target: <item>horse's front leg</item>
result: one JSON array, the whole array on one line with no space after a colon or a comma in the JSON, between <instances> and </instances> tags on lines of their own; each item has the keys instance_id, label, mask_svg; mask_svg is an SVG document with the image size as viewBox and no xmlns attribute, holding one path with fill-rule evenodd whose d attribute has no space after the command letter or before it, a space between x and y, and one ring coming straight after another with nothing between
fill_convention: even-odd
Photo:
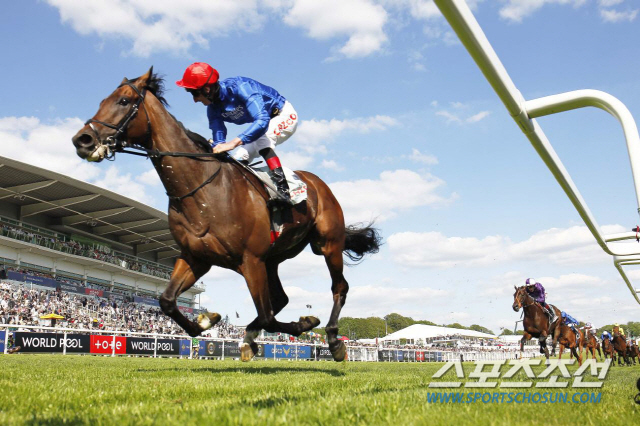
<instances>
[{"instance_id":1,"label":"horse's front leg","mask_svg":"<svg viewBox=\"0 0 640 426\"><path fill-rule=\"evenodd\" d=\"M189 320L179 310L176 303L178 296L187 290L202 276L210 269L209 265L194 265L193 267L181 256L175 263L173 272L168 286L160 297L159 302L162 311L184 329L189 335L193 337L197 336L220 320L220 315L216 313L201 314L198 318L198 323Z\"/></svg>"}]
</instances>

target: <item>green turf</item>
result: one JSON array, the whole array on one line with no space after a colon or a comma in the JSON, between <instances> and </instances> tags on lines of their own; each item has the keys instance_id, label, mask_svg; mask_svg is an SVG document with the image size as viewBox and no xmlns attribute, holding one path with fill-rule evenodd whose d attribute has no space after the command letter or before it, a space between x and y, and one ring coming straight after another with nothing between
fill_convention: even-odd
<instances>
[{"instance_id":1,"label":"green turf","mask_svg":"<svg viewBox=\"0 0 640 426\"><path fill-rule=\"evenodd\" d=\"M508 424L519 425L538 424L627 425L640 424L640 405L634 404L635 382L640 375L640 366L611 368L602 390L588 388L587 392L602 392L601 403L585 404L517 404L477 403L473 404L427 403L428 393L440 391L427 386L442 363L342 363L324 362L256 361L252 362L172 359L124 358L23 354L0 356L0 425L25 424L89 424L148 425L152 424L209 425L240 424L244 425L303 424L341 425L354 423L368 425L457 424ZM524 390L486 389L479 392L518 392ZM474 368L471 364L465 364L466 375ZM457 392L471 392L475 390L462 388ZM444 379L456 379L450 373ZM567 389L570 395L577 390Z\"/></svg>"}]
</instances>

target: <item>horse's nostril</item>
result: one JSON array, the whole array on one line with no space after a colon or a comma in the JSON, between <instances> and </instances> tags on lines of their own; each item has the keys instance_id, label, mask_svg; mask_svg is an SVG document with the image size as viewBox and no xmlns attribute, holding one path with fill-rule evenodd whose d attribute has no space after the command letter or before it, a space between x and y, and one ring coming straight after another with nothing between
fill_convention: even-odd
<instances>
[{"instance_id":1,"label":"horse's nostril","mask_svg":"<svg viewBox=\"0 0 640 426\"><path fill-rule=\"evenodd\" d=\"M83 134L77 136L73 139L73 143L77 148L91 146L89 145L93 145L93 137L90 135L86 133L81 133Z\"/></svg>"}]
</instances>

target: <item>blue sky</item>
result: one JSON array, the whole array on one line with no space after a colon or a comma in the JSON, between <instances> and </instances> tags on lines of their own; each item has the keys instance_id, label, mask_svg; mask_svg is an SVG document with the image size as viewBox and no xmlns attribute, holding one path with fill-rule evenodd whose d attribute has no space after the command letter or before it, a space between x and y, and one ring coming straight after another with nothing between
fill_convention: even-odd
<instances>
[{"instance_id":1,"label":"blue sky","mask_svg":"<svg viewBox=\"0 0 640 426\"><path fill-rule=\"evenodd\" d=\"M440 323L482 324L496 331L501 327L512 328L519 315L511 310L513 287L532 275L546 286L549 301L581 320L601 324L638 319L638 307L607 256L601 250L560 188L430 0L371 0L165 1L119 0L115 1L29 0L7 3L0 19L0 44L2 95L0 106L0 154L67 174L166 210L167 198L149 162L120 155L115 163L88 164L76 157L70 139L124 77L138 77L151 67L165 77L170 111L190 128L210 138L204 107L174 85L190 62L210 62L224 78L242 74L274 87L293 103L302 121L297 133L277 150L285 166L312 171L328 182L344 208L348 223L375 219L386 241L380 253L345 272L351 288L342 316L381 316L392 312ZM469 4L519 90L528 99L579 89L599 89L619 98L637 119L640 115L640 4L631 0L475 0ZM616 119L599 110L585 109L538 119L605 233L628 230L639 223L625 141ZM307 303L325 324L331 305L330 281L322 260L307 251L280 269L290 303L278 318L288 321L308 312ZM256 315L243 278L222 269L208 273L203 305L222 314L240 313L239 324L246 324ZM229 125L229 136L242 130ZM640 271L629 272L640 281Z\"/></svg>"}]
</instances>

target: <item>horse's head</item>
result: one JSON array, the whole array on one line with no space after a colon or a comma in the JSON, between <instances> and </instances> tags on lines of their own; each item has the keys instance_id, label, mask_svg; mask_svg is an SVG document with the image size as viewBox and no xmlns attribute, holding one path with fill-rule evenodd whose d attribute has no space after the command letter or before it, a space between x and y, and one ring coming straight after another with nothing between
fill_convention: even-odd
<instances>
[{"instance_id":1,"label":"horse's head","mask_svg":"<svg viewBox=\"0 0 640 426\"><path fill-rule=\"evenodd\" d=\"M117 89L102 101L96 114L86 122L84 127L78 131L72 139L78 156L89 161L98 162L110 157L118 150L128 144L135 144L148 148L151 130L150 117L144 102L148 90L161 100L162 80L153 75L153 66L147 73L136 79L129 80L125 77Z\"/></svg>"},{"instance_id":2,"label":"horse's head","mask_svg":"<svg viewBox=\"0 0 640 426\"><path fill-rule=\"evenodd\" d=\"M524 305L525 301L528 296L528 295L524 286L518 287L517 288L514 284L514 289L516 290L514 294L514 301L512 307L515 312L518 312Z\"/></svg>"}]
</instances>

